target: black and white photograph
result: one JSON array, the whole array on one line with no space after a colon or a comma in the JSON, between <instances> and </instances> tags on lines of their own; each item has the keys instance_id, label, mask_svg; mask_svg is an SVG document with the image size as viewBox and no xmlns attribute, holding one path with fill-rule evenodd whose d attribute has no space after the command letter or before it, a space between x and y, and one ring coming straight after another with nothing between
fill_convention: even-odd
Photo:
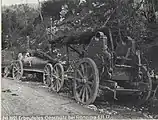
<instances>
[{"instance_id":1,"label":"black and white photograph","mask_svg":"<svg viewBox=\"0 0 158 120\"><path fill-rule=\"evenodd\" d=\"M158 119L158 0L1 0L1 116L2 120L94 120L117 119Z\"/></svg>"}]
</instances>

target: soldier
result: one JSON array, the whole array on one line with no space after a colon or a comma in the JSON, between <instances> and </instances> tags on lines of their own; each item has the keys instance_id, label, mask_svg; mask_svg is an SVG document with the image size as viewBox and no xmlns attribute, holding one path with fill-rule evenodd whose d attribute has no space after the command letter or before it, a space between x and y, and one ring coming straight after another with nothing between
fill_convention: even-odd
<instances>
[{"instance_id":1,"label":"soldier","mask_svg":"<svg viewBox=\"0 0 158 120\"><path fill-rule=\"evenodd\" d=\"M95 39L98 39L102 41L102 54L104 58L104 60L108 59L109 61L111 59L111 55L108 49L108 45L107 40L108 40L106 34L105 36L103 32L99 32L95 35Z\"/></svg>"},{"instance_id":2,"label":"soldier","mask_svg":"<svg viewBox=\"0 0 158 120\"><path fill-rule=\"evenodd\" d=\"M94 39L98 39L102 41L103 42L102 47L101 57L102 57L103 64L107 69L108 77L111 78L112 76L112 70L113 72L112 67L112 57L108 47L107 39L108 40L106 35L102 32L98 32L98 34L97 32L95 36L97 37Z\"/></svg>"},{"instance_id":3,"label":"soldier","mask_svg":"<svg viewBox=\"0 0 158 120\"><path fill-rule=\"evenodd\" d=\"M101 65L101 69L103 64L105 67L106 69L107 67L108 78L110 77L111 79L112 71L112 62L111 64L112 59L111 59L112 57L110 52L109 52L107 40L108 40L106 35L102 32L97 32L94 37L92 37L91 41L88 46L87 46L85 50L87 51L87 53L88 57L92 58L96 63L97 65Z\"/></svg>"}]
</instances>

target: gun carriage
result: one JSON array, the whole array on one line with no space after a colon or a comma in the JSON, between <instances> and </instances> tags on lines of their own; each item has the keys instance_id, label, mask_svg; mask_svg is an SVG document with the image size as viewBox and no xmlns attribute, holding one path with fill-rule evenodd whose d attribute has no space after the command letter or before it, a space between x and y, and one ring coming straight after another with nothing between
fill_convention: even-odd
<instances>
[{"instance_id":1,"label":"gun carriage","mask_svg":"<svg viewBox=\"0 0 158 120\"><path fill-rule=\"evenodd\" d=\"M72 35L70 36L64 36L60 38L54 40L49 43L54 47L64 46L66 47L67 57L65 64L58 63L61 69L65 71L62 74L62 81L67 80L71 80L72 82L73 92L75 99L79 102L83 104L90 104L94 102L99 93L99 89L106 91L110 91L113 93L114 99L117 99L117 94L131 94L136 95L138 99L138 103L142 104L150 98L152 87L152 83L150 75L148 70L146 66L142 64L140 50L136 49L135 41L129 37L126 37L126 44L122 40L116 44L113 40L113 36L110 28L105 28L89 32L84 32L77 37ZM53 73L53 80L51 85L56 92L59 92L63 85L59 84L60 79L55 75L59 70L54 66L55 70ZM69 56L72 51L78 54L78 58L74 60L70 60Z\"/></svg>"},{"instance_id":2,"label":"gun carriage","mask_svg":"<svg viewBox=\"0 0 158 120\"><path fill-rule=\"evenodd\" d=\"M90 26L93 25L85 21L84 25L80 23L85 20L83 17L80 21L72 18L60 24L53 28L55 31L57 28L58 38L55 32L51 29L51 41L49 41L53 49L65 47L66 55L66 62L62 62L54 59L50 56L42 53L43 57L48 59L46 60L33 56L30 56L20 60L16 61L13 67L13 78L18 79L22 77L24 71L30 71L39 72L43 74L43 79L44 83L51 87L54 91L59 92L62 88L66 80L71 81L73 89L73 93L76 100L81 103L86 104L90 104L94 102L99 93L100 88L104 91L110 91L113 93L114 99L117 99L117 94L125 93L128 94L133 94L137 96L139 103L143 103L148 100L151 94L152 90L152 83L151 78L149 72L147 68L142 62L142 57L140 51L136 48L136 44L134 40L129 37L124 37L125 41L121 40L121 37L119 37L120 41L116 42L118 37L122 35L117 30L113 31L110 26L109 28L105 27L110 17L104 22L100 22L98 18L97 25ZM91 15L87 16L91 18ZM72 55L75 54L75 57ZM64 28L64 32L62 31Z\"/></svg>"},{"instance_id":3,"label":"gun carriage","mask_svg":"<svg viewBox=\"0 0 158 120\"><path fill-rule=\"evenodd\" d=\"M140 51L136 48L136 44L134 40L129 37L125 37L126 41L122 41L120 31L118 33L115 37L116 27L119 23L113 20L109 21L112 15L118 7L111 9L107 10L103 7L105 10L96 9L97 13L89 11L87 12L81 10L82 14L78 13L77 12L77 16L71 16L60 22L61 23L52 25L52 20L51 23L51 39L50 43L53 48L59 48L65 47L66 55L66 62L64 62L57 60L50 55L48 55L43 52L35 52L29 51L25 58L23 55L19 54L19 59L13 62L12 67L12 75L15 80L19 80L23 76L24 72L35 72L43 74L43 82L54 91L59 92L62 88L67 80L72 83L73 91L74 96L77 101L84 104L90 104L94 102L99 93L100 89L104 91L112 91L114 99L117 99L117 94L125 93L128 94L133 94L137 96L139 103L143 103L147 101L152 93L152 82L150 74L147 67L142 63L142 57ZM56 38L52 38L52 33L55 37L54 31L57 29L61 29L57 31L60 35ZM105 20L109 13L113 13L109 17ZM117 36L121 41L116 42ZM75 57L71 55L69 54L75 54ZM108 21L110 25L106 25ZM79 30L80 34L76 34ZM114 32L111 28L115 29ZM109 28L104 27L109 26ZM59 31L63 30L64 32ZM120 25L117 26L121 27Z\"/></svg>"},{"instance_id":4,"label":"gun carriage","mask_svg":"<svg viewBox=\"0 0 158 120\"><path fill-rule=\"evenodd\" d=\"M13 61L12 68L12 75L14 80L19 80L23 77L24 73L38 73L37 76L38 78L39 76L41 80L41 74L43 77L43 81L45 85L46 83L49 87L50 83L49 82L52 77L51 78L51 74L53 69L54 64L57 63L57 60L52 58L52 57L43 52L39 50L27 50L29 51L24 54L20 53L18 55L18 59Z\"/></svg>"},{"instance_id":5,"label":"gun carriage","mask_svg":"<svg viewBox=\"0 0 158 120\"><path fill-rule=\"evenodd\" d=\"M73 93L76 100L81 103L86 104L90 104L94 102L99 93L99 88L105 91L109 91L113 92L114 99L117 99L117 94L124 93L137 95L141 104L148 100L151 94L152 88L152 83L150 75L148 70L146 66L142 64L140 51L136 49L134 40L129 37L127 37L126 43L120 42L116 44L114 43L112 34L111 29L107 28L105 29L100 29L95 31L82 33L81 35L76 37L72 36L65 36L49 42L55 48L59 48L65 45L66 51L66 62L62 62L53 58L45 53L32 51L28 52L24 57L20 53L18 57L19 59L13 62L12 73L14 79L18 80L22 77L24 72L37 72L43 74L43 82L54 91L58 92L62 89L65 80L71 81L73 89ZM79 54L74 60L70 60L70 53L71 52ZM37 56L44 56L41 58Z\"/></svg>"}]
</instances>

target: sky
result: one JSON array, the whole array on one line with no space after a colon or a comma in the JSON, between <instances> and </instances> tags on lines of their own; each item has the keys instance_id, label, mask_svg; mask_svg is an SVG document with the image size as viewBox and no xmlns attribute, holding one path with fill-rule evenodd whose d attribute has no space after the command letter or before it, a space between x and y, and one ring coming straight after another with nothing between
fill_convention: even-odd
<instances>
[{"instance_id":1,"label":"sky","mask_svg":"<svg viewBox=\"0 0 158 120\"><path fill-rule=\"evenodd\" d=\"M1 1L2 5L10 5L14 4L27 3L38 3L38 0L7 0L3 0ZM45 1L43 0L39 0L40 1Z\"/></svg>"},{"instance_id":2,"label":"sky","mask_svg":"<svg viewBox=\"0 0 158 120\"><path fill-rule=\"evenodd\" d=\"M2 5L8 5L17 4L21 4L24 3L22 4L27 3L38 3L38 0L1 0ZM87 0L80 0L81 3ZM40 2L43 1L47 1L45 0L39 0Z\"/></svg>"}]
</instances>

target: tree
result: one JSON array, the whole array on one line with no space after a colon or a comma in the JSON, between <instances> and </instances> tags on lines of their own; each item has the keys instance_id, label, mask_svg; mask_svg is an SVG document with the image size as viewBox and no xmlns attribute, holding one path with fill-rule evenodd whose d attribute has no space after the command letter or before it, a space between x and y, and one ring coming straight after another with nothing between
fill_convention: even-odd
<instances>
[{"instance_id":1,"label":"tree","mask_svg":"<svg viewBox=\"0 0 158 120\"><path fill-rule=\"evenodd\" d=\"M48 1L44 1L41 5L41 12L44 20L42 23L39 13L39 8L35 9L26 4L10 6L10 8L4 9L2 13L2 36L9 35L10 42L15 46L21 46L25 47L26 41L26 36L29 35L31 40L30 41L32 47L40 48L41 49L46 48L49 39L46 30L53 27L53 39L60 39L65 36L69 36L70 39L80 36L84 31L86 34L86 38L82 37L84 39L88 39L91 37L92 33L101 28L106 26L112 29L115 43L119 39L126 40L126 36L132 36L137 42L137 44L149 44L152 40L148 38L155 35L149 35L153 32L149 28L148 23L152 23L156 24L155 22L155 18L150 16L143 19L147 12L144 10L145 14L142 14L141 6L146 4L152 10L157 11L157 6L155 6L151 0L145 0L145 3L140 0L137 4L133 5L134 4L132 0L72 0L50 0ZM50 18L52 18L53 22L52 27L50 23ZM157 0L153 0L155 4L158 4Z\"/></svg>"},{"instance_id":2,"label":"tree","mask_svg":"<svg viewBox=\"0 0 158 120\"><path fill-rule=\"evenodd\" d=\"M23 46L25 39L26 35L25 33L29 34L33 32L32 31L33 27L31 25L34 20L34 17L38 15L35 9L30 7L29 6L24 4L25 5L13 5L8 7L4 9L3 8L2 15L2 35L4 39L2 39L2 43L5 43L5 36L8 35L9 43L12 47L15 46ZM26 23L27 21L27 25ZM3 44L2 45L3 47Z\"/></svg>"}]
</instances>

